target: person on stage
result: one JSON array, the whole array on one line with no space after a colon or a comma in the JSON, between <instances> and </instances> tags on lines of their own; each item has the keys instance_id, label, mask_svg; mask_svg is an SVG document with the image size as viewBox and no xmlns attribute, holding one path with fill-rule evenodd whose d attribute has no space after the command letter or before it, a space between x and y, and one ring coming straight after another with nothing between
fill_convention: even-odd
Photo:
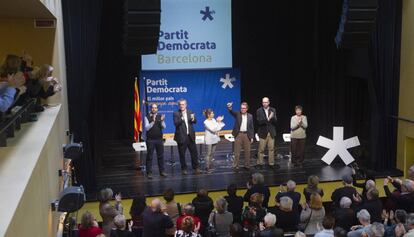
<instances>
[{"instance_id":1,"label":"person on stage","mask_svg":"<svg viewBox=\"0 0 414 237\"><path fill-rule=\"evenodd\" d=\"M276 124L277 120L275 108L269 106L270 102L268 97L264 97L262 100L262 107L257 110L256 115L258 126L257 132L259 137L259 142L258 155L257 166L259 169L263 168L264 163L263 159L266 147L267 145L268 151L268 164L271 169L280 168L276 163L275 165L274 154L275 146L276 128Z\"/></svg>"},{"instance_id":2,"label":"person on stage","mask_svg":"<svg viewBox=\"0 0 414 237\"><path fill-rule=\"evenodd\" d=\"M235 139L234 145L234 149L235 157L233 164L233 169L238 172L239 166L239 161L241 149L243 146L245 160L245 164L244 168L247 170L250 170L250 159L251 143L253 142L254 134L253 116L248 112L248 105L246 102L242 102L240 107L240 111L232 111L232 102L226 104L230 113L236 120L234 126L232 133Z\"/></svg>"},{"instance_id":3,"label":"person on stage","mask_svg":"<svg viewBox=\"0 0 414 237\"><path fill-rule=\"evenodd\" d=\"M184 99L180 99L178 102L179 107L178 111L174 112L173 116L174 124L176 128L174 139L177 142L182 172L183 176L188 174L186 161L185 160L185 154L188 147L191 157L191 161L194 174L200 174L199 166L197 149L195 141L195 131L193 126L196 122L195 114L191 110L187 109L187 101Z\"/></svg>"},{"instance_id":4,"label":"person on stage","mask_svg":"<svg viewBox=\"0 0 414 237\"><path fill-rule=\"evenodd\" d=\"M295 108L295 115L291 117L291 124L290 122L291 130L291 156L292 154L291 160L294 166L298 167L302 167L303 165L305 148L306 130L308 126L307 118L306 116L302 114L303 110L302 106L298 105Z\"/></svg>"},{"instance_id":5,"label":"person on stage","mask_svg":"<svg viewBox=\"0 0 414 237\"><path fill-rule=\"evenodd\" d=\"M146 144L147 148L146 165L147 178L152 179L152 157L155 149L157 154L157 158L160 176L165 177L167 176L165 172L164 165L164 153L163 134L163 130L166 126L165 121L165 115L158 114L158 106L154 102L151 106L151 110L149 114L145 117L144 121L146 133Z\"/></svg>"},{"instance_id":6,"label":"person on stage","mask_svg":"<svg viewBox=\"0 0 414 237\"><path fill-rule=\"evenodd\" d=\"M214 111L211 109L206 109L204 112L206 119L204 122L205 130L205 144L207 145L206 164L206 169L207 173L211 173L211 163L217 144L220 140L219 134L218 133L225 125L223 122L223 116L218 116L215 120L214 117Z\"/></svg>"}]
</instances>

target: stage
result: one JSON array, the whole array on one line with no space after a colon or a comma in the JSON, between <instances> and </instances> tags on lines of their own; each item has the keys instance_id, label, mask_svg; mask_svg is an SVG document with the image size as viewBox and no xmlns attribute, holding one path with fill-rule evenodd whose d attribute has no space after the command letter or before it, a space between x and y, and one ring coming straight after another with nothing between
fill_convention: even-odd
<instances>
[{"instance_id":1,"label":"stage","mask_svg":"<svg viewBox=\"0 0 414 237\"><path fill-rule=\"evenodd\" d=\"M87 201L96 201L96 192L101 188L106 187L110 187L116 192L121 192L124 198L132 198L139 193L143 193L149 196L155 196L160 195L168 188L174 189L176 193L193 193L202 188L212 191L225 190L228 185L232 183L236 184L240 188L245 188L248 179L251 173L260 172L264 174L266 186L277 186L284 183L290 179L294 180L299 184L306 183L309 175L319 175L321 182L330 182L340 180L343 174L351 171L351 169L343 164L341 160L337 158L330 167L320 160L326 149L313 145L307 145L305 162L302 168L292 167L288 157L289 151L289 145L286 143L278 143L276 148L277 162L281 167L276 170L271 170L267 168L260 170L253 168L248 172L242 168L236 174L231 167L231 160L232 143L222 139L218 146L214 158L214 171L211 173L205 173L198 175L192 175L189 153L187 151L187 163L189 167L189 174L185 176L181 174L178 153L176 147L172 147L173 154L171 154L171 147L165 147L165 170L169 177L163 178L158 175L158 168L155 157L153 161L153 179L146 179L145 172L140 167L140 156L145 159L145 152L136 152L124 142L116 141L108 142L103 159L102 167L98 172L96 179L97 183L97 189L87 193ZM379 178L389 176L401 176L404 174L399 170L394 169L380 172L369 170L375 177ZM252 144L252 154L251 162L252 166L256 163L258 142ZM200 159L204 158L205 150L204 145L197 145L199 152L201 146L201 152ZM171 158L175 161L175 165L171 165ZM241 157L241 164L243 164L243 154ZM205 164L201 163L201 169ZM364 166L360 170L366 170Z\"/></svg>"}]
</instances>

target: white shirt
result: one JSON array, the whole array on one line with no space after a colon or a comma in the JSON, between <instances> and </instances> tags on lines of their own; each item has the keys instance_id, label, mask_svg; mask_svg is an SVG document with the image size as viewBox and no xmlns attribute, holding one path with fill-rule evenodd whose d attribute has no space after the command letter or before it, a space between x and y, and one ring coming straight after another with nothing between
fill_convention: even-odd
<instances>
[{"instance_id":1,"label":"white shirt","mask_svg":"<svg viewBox=\"0 0 414 237\"><path fill-rule=\"evenodd\" d=\"M220 140L218 133L225 125L223 122L217 122L214 118L210 120L208 119L207 118L204 122L205 130L205 144L209 145L210 144L215 144L219 142Z\"/></svg>"},{"instance_id":2,"label":"white shirt","mask_svg":"<svg viewBox=\"0 0 414 237\"><path fill-rule=\"evenodd\" d=\"M182 111L182 118L183 118L186 125L186 130L188 136L189 133L189 129L188 122L187 111L185 110L186 111Z\"/></svg>"},{"instance_id":3,"label":"white shirt","mask_svg":"<svg viewBox=\"0 0 414 237\"><path fill-rule=\"evenodd\" d=\"M269 117L269 106L266 110L266 108L263 108L265 112L267 120Z\"/></svg>"},{"instance_id":4,"label":"white shirt","mask_svg":"<svg viewBox=\"0 0 414 237\"><path fill-rule=\"evenodd\" d=\"M241 115L242 119L240 129L241 132L247 132L247 114L248 113L244 114Z\"/></svg>"}]
</instances>

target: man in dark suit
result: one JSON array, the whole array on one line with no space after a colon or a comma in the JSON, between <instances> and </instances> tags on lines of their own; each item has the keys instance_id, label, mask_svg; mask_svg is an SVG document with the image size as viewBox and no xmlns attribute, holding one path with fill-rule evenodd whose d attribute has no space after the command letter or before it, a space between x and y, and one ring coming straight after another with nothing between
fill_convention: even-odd
<instances>
[{"instance_id":1,"label":"man in dark suit","mask_svg":"<svg viewBox=\"0 0 414 237\"><path fill-rule=\"evenodd\" d=\"M187 174L187 165L185 159L185 153L188 147L190 152L191 158L192 167L196 175L200 173L198 160L198 156L197 149L195 141L195 131L193 126L196 122L195 114L190 110L187 109L187 101L181 98L178 102L179 107L178 111L174 112L173 116L174 124L176 128L174 139L177 142L182 172L183 176Z\"/></svg>"},{"instance_id":2,"label":"man in dark suit","mask_svg":"<svg viewBox=\"0 0 414 237\"><path fill-rule=\"evenodd\" d=\"M234 126L232 133L235 139L234 148L235 158L233 164L233 168L237 171L239 167L239 161L241 149L243 146L245 160L245 164L244 168L248 170L250 169L250 161L251 143L253 142L254 134L253 116L248 112L248 105L246 102L242 102L240 107L240 111L232 111L232 103L228 103L227 106L230 113L236 120Z\"/></svg>"},{"instance_id":3,"label":"man in dark suit","mask_svg":"<svg viewBox=\"0 0 414 237\"><path fill-rule=\"evenodd\" d=\"M263 159L266 147L267 145L268 151L268 163L271 168L278 168L279 166L275 164L274 159L274 155L276 131L276 124L277 120L275 108L269 106L270 102L268 97L264 97L262 100L262 107L257 110L256 115L258 126L257 132L259 137L259 142L258 155L257 166L260 170L264 164L264 160Z\"/></svg>"}]
</instances>

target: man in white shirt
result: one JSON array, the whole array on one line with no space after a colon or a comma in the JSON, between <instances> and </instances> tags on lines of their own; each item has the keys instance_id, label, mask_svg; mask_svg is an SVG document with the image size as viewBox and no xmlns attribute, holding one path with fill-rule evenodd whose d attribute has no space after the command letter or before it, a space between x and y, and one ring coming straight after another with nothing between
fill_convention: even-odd
<instances>
[{"instance_id":1,"label":"man in white shirt","mask_svg":"<svg viewBox=\"0 0 414 237\"><path fill-rule=\"evenodd\" d=\"M248 112L248 105L246 102L242 102L240 107L240 111L232 111L232 103L227 104L228 109L231 114L236 120L234 126L232 133L235 139L234 148L235 158L233 164L233 169L238 172L239 166L239 159L242 146L244 151L245 164L244 168L249 171L250 167L250 161L251 143L253 142L254 134L253 116Z\"/></svg>"},{"instance_id":2,"label":"man in white shirt","mask_svg":"<svg viewBox=\"0 0 414 237\"><path fill-rule=\"evenodd\" d=\"M176 128L174 139L177 142L182 172L183 176L187 174L187 165L185 159L185 154L188 147L191 157L192 168L193 168L195 174L200 174L198 159L198 154L196 145L195 140L195 131L193 126L196 122L195 114L191 110L187 109L187 100L183 99L178 100L179 110L174 112L173 116L174 124Z\"/></svg>"}]
</instances>

